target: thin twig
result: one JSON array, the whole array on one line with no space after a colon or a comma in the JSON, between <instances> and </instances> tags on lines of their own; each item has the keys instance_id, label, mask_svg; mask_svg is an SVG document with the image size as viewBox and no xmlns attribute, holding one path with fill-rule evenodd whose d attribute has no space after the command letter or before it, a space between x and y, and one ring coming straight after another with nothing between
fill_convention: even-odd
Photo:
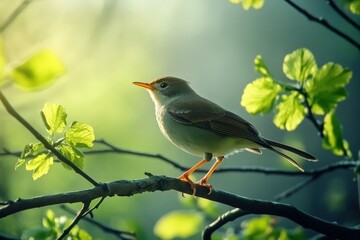
<instances>
[{"instance_id":1,"label":"thin twig","mask_svg":"<svg viewBox=\"0 0 360 240\"><path fill-rule=\"evenodd\" d=\"M109 227L106 225L93 219L88 216L86 216L82 219L92 224L102 230L103 232L111 234L115 236L120 239L125 240L134 240L136 239L136 235L133 233L119 230ZM67 212L71 214L76 215L76 212L70 208L65 205L61 205L60 208Z\"/></svg>"},{"instance_id":2,"label":"thin twig","mask_svg":"<svg viewBox=\"0 0 360 240\"><path fill-rule=\"evenodd\" d=\"M95 205L84 214L84 216L89 215L92 217L93 217L93 211L99 207L105 199L107 196L103 196Z\"/></svg>"},{"instance_id":3,"label":"thin twig","mask_svg":"<svg viewBox=\"0 0 360 240\"><path fill-rule=\"evenodd\" d=\"M284 199L289 197L303 188L307 185L314 181L322 175L314 175L308 178L303 181L300 182L283 192L279 194L275 197L275 201L280 201Z\"/></svg>"},{"instance_id":4,"label":"thin twig","mask_svg":"<svg viewBox=\"0 0 360 240\"><path fill-rule=\"evenodd\" d=\"M60 240L67 236L70 232L80 220L84 215L85 213L88 209L90 205L91 201L87 201L83 203L83 207L82 208L78 213L71 223L63 232L58 238L58 240Z\"/></svg>"},{"instance_id":5,"label":"thin twig","mask_svg":"<svg viewBox=\"0 0 360 240\"><path fill-rule=\"evenodd\" d=\"M348 35L336 28L330 24L324 19L320 17L316 17L311 14L307 11L292 1L290 0L285 0L285 2L289 4L291 6L296 10L305 16L311 21L313 21L320 24L348 42L354 46L359 50L360 50L360 43L357 42L352 38Z\"/></svg>"},{"instance_id":6,"label":"thin twig","mask_svg":"<svg viewBox=\"0 0 360 240\"><path fill-rule=\"evenodd\" d=\"M351 169L356 167L360 165L360 163L356 161L352 161L344 160L316 169L308 170L304 172L294 171L289 171L272 168L258 167L254 166L226 167L220 168L213 174L234 172L255 173L260 173L268 175L298 176L302 177L311 176L315 174L324 174L339 169ZM170 159L167 158L159 154L154 154L142 152L123 149L117 147L109 143L105 140L97 140L94 142L102 144L110 148L109 149L89 150L84 152L85 155L98 154L112 153L121 154L127 154L145 157L150 158L157 159L169 164L174 167L182 171L189 169L189 167L183 166ZM0 156L5 156L9 155L20 156L21 152L18 151L14 152L8 150L4 150L4 152L0 154ZM205 173L209 170L203 169L199 169L195 172L200 173Z\"/></svg>"},{"instance_id":7,"label":"thin twig","mask_svg":"<svg viewBox=\"0 0 360 240\"><path fill-rule=\"evenodd\" d=\"M245 211L238 208L235 208L221 215L214 221L203 229L202 235L202 239L205 240L211 240L211 235L217 230L227 223L231 221L233 221L238 218L252 213Z\"/></svg>"},{"instance_id":8,"label":"thin twig","mask_svg":"<svg viewBox=\"0 0 360 240\"><path fill-rule=\"evenodd\" d=\"M347 15L335 4L333 0L326 0L327 4L330 4L328 5L332 7L335 12L339 14L341 17L355 28L360 31L360 25L358 24Z\"/></svg>"},{"instance_id":9,"label":"thin twig","mask_svg":"<svg viewBox=\"0 0 360 240\"><path fill-rule=\"evenodd\" d=\"M29 131L33 134L36 139L37 139L49 150L61 161L70 166L73 170L95 186L99 185L96 181L84 172L72 162L61 154L58 150L53 147L41 134L18 113L16 111L11 105L1 91L0 92L0 100L10 115L12 116L20 123Z\"/></svg>"},{"instance_id":10,"label":"thin twig","mask_svg":"<svg viewBox=\"0 0 360 240\"><path fill-rule=\"evenodd\" d=\"M7 27L9 27L12 22L18 17L20 13L24 11L27 6L33 1L30 0L24 0L10 15L3 23L0 27L0 33L3 33L4 29L5 31Z\"/></svg>"}]
</instances>

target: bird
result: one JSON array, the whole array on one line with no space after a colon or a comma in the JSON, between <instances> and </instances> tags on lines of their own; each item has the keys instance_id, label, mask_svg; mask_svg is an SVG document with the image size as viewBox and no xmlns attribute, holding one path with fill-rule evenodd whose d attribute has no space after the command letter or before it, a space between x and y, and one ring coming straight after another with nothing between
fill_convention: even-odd
<instances>
[{"instance_id":1,"label":"bird","mask_svg":"<svg viewBox=\"0 0 360 240\"><path fill-rule=\"evenodd\" d=\"M202 160L179 176L178 179L189 183L194 195L196 194L196 184L203 186L209 189L209 195L214 188L208 182L211 176L223 161L225 156L237 151L244 150L261 155L263 149L267 149L281 156L298 169L303 172L305 172L293 158L279 150L279 149L296 154L306 160L313 161L317 161L317 158L311 154L291 146L264 138L254 126L243 118L234 113L223 108L215 103L200 96L190 87L189 82L177 77L168 76L155 79L149 83L141 82L133 82L133 84L146 89L150 94L155 106L155 114L158 125L163 135L172 143L187 153L198 156L202 156ZM190 175L207 163L211 161L214 156L216 160L205 176L195 183L190 179Z\"/></svg>"}]
</instances>

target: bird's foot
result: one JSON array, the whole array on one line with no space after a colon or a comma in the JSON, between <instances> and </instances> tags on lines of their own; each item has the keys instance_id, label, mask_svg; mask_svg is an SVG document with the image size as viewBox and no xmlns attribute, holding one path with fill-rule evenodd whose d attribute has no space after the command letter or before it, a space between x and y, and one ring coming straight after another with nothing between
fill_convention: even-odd
<instances>
[{"instance_id":1,"label":"bird's foot","mask_svg":"<svg viewBox=\"0 0 360 240\"><path fill-rule=\"evenodd\" d=\"M193 191L192 196L195 196L196 192L196 184L191 180L187 174L183 174L176 179L178 179L186 182L189 183L190 186ZM183 198L184 197L184 193L182 193Z\"/></svg>"},{"instance_id":2,"label":"bird's foot","mask_svg":"<svg viewBox=\"0 0 360 240\"><path fill-rule=\"evenodd\" d=\"M209 195L211 194L213 189L212 185L208 184L206 178L205 180L204 178L200 180L196 183L199 185L205 187L209 189L208 195Z\"/></svg>"}]
</instances>

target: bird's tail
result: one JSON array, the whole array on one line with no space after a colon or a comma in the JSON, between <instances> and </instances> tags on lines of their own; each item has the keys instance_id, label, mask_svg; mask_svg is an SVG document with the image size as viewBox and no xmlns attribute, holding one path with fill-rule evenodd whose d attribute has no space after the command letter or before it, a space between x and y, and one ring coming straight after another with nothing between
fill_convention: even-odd
<instances>
[{"instance_id":1,"label":"bird's tail","mask_svg":"<svg viewBox=\"0 0 360 240\"><path fill-rule=\"evenodd\" d=\"M266 143L270 145L270 147L268 146L267 148L272 151L280 155L290 162L293 165L301 171L304 172L304 171L294 159L280 151L275 148L279 148L293 153L301 157L306 160L311 161L317 161L317 158L311 154L296 148L280 143L270 140L264 139Z\"/></svg>"}]
</instances>

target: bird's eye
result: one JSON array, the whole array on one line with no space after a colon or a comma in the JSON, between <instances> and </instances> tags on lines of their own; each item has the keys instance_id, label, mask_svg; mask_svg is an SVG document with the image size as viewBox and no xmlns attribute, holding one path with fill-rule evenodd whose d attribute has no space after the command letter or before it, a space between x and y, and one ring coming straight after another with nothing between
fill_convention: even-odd
<instances>
[{"instance_id":1,"label":"bird's eye","mask_svg":"<svg viewBox=\"0 0 360 240\"><path fill-rule=\"evenodd\" d=\"M167 84L169 83L163 82L160 84L160 88L164 89L165 88L169 85Z\"/></svg>"}]
</instances>

